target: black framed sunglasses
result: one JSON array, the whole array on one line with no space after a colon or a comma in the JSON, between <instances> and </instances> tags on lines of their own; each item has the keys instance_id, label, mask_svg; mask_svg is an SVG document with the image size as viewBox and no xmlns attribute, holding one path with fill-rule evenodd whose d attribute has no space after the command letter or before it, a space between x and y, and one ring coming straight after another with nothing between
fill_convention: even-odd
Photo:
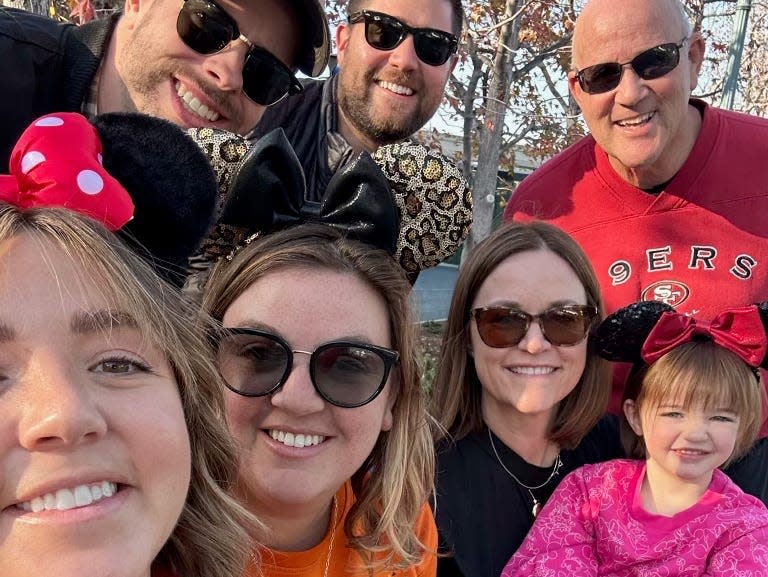
<instances>
[{"instance_id":1,"label":"black framed sunglasses","mask_svg":"<svg viewBox=\"0 0 768 577\"><path fill-rule=\"evenodd\" d=\"M246 37L240 33L236 23L229 14L212 0L184 0L177 19L177 33L181 40L190 48L200 54L208 55L223 51L233 40L241 40L249 49L244 62L242 73L244 94L251 100L260 105L268 106L278 102L288 95L299 93L304 89L291 70L276 57L265 49L255 45Z\"/></svg>"},{"instance_id":2,"label":"black framed sunglasses","mask_svg":"<svg viewBox=\"0 0 768 577\"><path fill-rule=\"evenodd\" d=\"M440 30L429 28L413 28L396 18L383 13L366 10L362 10L349 15L348 22L354 24L361 22L365 22L365 39L370 46L378 50L387 51L394 49L401 44L409 33L414 37L414 46L416 54L421 61L430 66L442 66L458 49L458 40L453 34Z\"/></svg>"},{"instance_id":3,"label":"black framed sunglasses","mask_svg":"<svg viewBox=\"0 0 768 577\"><path fill-rule=\"evenodd\" d=\"M624 69L627 65L631 66L637 75L644 80L652 80L666 75L678 66L680 57L680 50L688 39L687 37L677 43L665 43L642 52L629 61L624 63L612 62L598 64L587 67L575 73L581 88L585 93L596 94L607 92L614 89L620 84Z\"/></svg>"},{"instance_id":4,"label":"black framed sunglasses","mask_svg":"<svg viewBox=\"0 0 768 577\"><path fill-rule=\"evenodd\" d=\"M494 348L503 348L515 346L522 341L534 320L538 322L543 335L553 346L575 346L585 339L598 314L597 307L586 305L563 305L550 308L537 315L532 315L516 307L498 306L481 307L472 310L471 315L475 321L480 338L488 346Z\"/></svg>"},{"instance_id":5,"label":"black framed sunglasses","mask_svg":"<svg viewBox=\"0 0 768 577\"><path fill-rule=\"evenodd\" d=\"M284 339L268 331L250 328L222 329L216 336L218 366L228 388L243 396L256 397L268 395L282 387L292 371L294 356L298 354L309 355L310 378L315 389L324 400L338 407L351 408L362 406L374 400L383 389L391 370L399 361L399 354L395 351L371 344L347 341L335 341L322 344L313 351L293 350Z\"/></svg>"}]
</instances>

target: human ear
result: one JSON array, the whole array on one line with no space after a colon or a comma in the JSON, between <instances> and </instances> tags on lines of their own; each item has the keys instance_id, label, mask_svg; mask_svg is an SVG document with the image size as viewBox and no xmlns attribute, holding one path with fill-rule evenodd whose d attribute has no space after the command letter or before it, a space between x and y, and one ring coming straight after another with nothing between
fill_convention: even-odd
<instances>
[{"instance_id":1,"label":"human ear","mask_svg":"<svg viewBox=\"0 0 768 577\"><path fill-rule=\"evenodd\" d=\"M344 23L339 23L336 29L337 61L339 65L342 65L346 49L348 45L351 33L348 24Z\"/></svg>"},{"instance_id":2,"label":"human ear","mask_svg":"<svg viewBox=\"0 0 768 577\"><path fill-rule=\"evenodd\" d=\"M449 69L448 76L452 73L456 66L459 60L459 56L455 54L450 58L450 65Z\"/></svg>"},{"instance_id":3,"label":"human ear","mask_svg":"<svg viewBox=\"0 0 768 577\"><path fill-rule=\"evenodd\" d=\"M623 408L624 414L631 428L638 437L642 437L643 435L641 419L640 419L638 407L633 399L626 399L623 404Z\"/></svg>"},{"instance_id":4,"label":"human ear","mask_svg":"<svg viewBox=\"0 0 768 577\"><path fill-rule=\"evenodd\" d=\"M393 375L390 379L390 386L388 392L388 396L382 421L381 432L392 430L393 422L393 416L394 408L399 392L399 375Z\"/></svg>"},{"instance_id":5,"label":"human ear","mask_svg":"<svg viewBox=\"0 0 768 577\"><path fill-rule=\"evenodd\" d=\"M573 71L568 71L567 77L569 89L574 99L578 105L581 110L582 107L582 102L584 98L588 97L582 90L575 72Z\"/></svg>"},{"instance_id":6,"label":"human ear","mask_svg":"<svg viewBox=\"0 0 768 577\"><path fill-rule=\"evenodd\" d=\"M689 40L688 58L690 63L690 90L693 91L696 87L698 82L698 78L703 62L706 47L705 42L700 33L701 32L696 31L691 36Z\"/></svg>"}]
</instances>

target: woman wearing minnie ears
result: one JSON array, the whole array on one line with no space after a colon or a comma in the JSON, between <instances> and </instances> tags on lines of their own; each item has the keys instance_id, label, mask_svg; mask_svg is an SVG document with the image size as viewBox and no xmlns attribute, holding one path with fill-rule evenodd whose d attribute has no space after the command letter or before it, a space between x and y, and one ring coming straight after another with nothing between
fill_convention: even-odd
<instances>
[{"instance_id":1,"label":"woman wearing minnie ears","mask_svg":"<svg viewBox=\"0 0 768 577\"><path fill-rule=\"evenodd\" d=\"M243 567L250 548L246 530L256 530L252 517L225 492L237 472L234 448L224 426L220 381L206 341L190 321L191 313L175 288L165 282L114 233L130 220L134 232L145 230L153 215L140 216L140 209L152 206L170 213L161 186L174 159L183 167L205 162L196 147L167 123L134 118L143 142L161 139L167 152L178 138L171 162L110 156L132 132L129 118L102 118L97 131L78 114L44 116L25 132L14 153L11 176L0 176L0 413L0 573L5 577L27 577L31 575L137 577L232 577ZM202 233L198 215L187 221L181 215L165 224L179 233L174 243L145 255L164 268L169 257L196 245ZM173 193L176 202L188 195L187 204L213 207L215 181L204 169L191 184L180 181ZM100 136L104 142L103 161L134 179L133 197L103 168ZM152 246L157 239L134 235L133 245Z\"/></svg>"},{"instance_id":2,"label":"woman wearing minnie ears","mask_svg":"<svg viewBox=\"0 0 768 577\"><path fill-rule=\"evenodd\" d=\"M528 537L501 576L552 577L563 574L564 567L572 577L612 575L768 576L768 510L759 499L745 494L719 468L743 455L758 434L764 401L757 368L766 366L768 303L729 310L709 322L676 313L672 307L659 302L643 302L621 309L606 319L596 333L596 347L609 360L633 362L634 367L625 389L622 440L628 453L637 460L616 460L581 468L564 479L534 525Z\"/></svg>"},{"instance_id":3,"label":"woman wearing minnie ears","mask_svg":"<svg viewBox=\"0 0 768 577\"><path fill-rule=\"evenodd\" d=\"M410 285L404 273L408 263L428 266L431 255L404 249L404 231L419 225L408 212L400 212L384 175L367 154L334 177L321 204L305 203L300 165L280 132L261 139L249 165L248 194L229 194L220 222L234 224L259 237L217 264L203 298L203 308L224 325L218 341L218 363L229 389L225 398L229 425L242 450L237 492L245 505L267 525L266 547L259 549L262 565L250 567L246 575L322 577L430 577L435 575L436 526L426 501L432 489L434 456L416 355L416 330L410 310ZM456 239L462 232L448 227Z\"/></svg>"}]
</instances>

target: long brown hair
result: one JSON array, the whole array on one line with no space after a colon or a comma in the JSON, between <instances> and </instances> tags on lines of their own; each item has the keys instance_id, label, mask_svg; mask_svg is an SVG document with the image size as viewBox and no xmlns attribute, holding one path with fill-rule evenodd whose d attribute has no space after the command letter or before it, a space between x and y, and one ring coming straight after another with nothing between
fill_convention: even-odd
<instances>
[{"instance_id":1,"label":"long brown hair","mask_svg":"<svg viewBox=\"0 0 768 577\"><path fill-rule=\"evenodd\" d=\"M269 235L252 243L240 251L231 262L222 261L215 269L203 295L203 308L219 322L233 302L257 280L275 271L299 268L337 271L355 276L373 289L386 303L393 342L391 347L399 352L400 360L395 377L397 396L393 409L393 425L390 431L382 432L372 452L351 479L356 501L345 520L345 531L352 546L368 560L370 554L384 552L386 558L383 564L397 569L420 563L425 549L414 532L417 518L433 488L434 457L416 353L417 338L410 305L410 286L402 270L388 253L343 237L340 233L322 225L302 225Z\"/></svg>"},{"instance_id":2,"label":"long brown hair","mask_svg":"<svg viewBox=\"0 0 768 577\"><path fill-rule=\"evenodd\" d=\"M560 257L568 263L583 285L587 298L587 304L597 307L602 318L602 301L596 276L586 256L576 242L562 230L543 222L513 223L502 226L476 247L461 269L454 290L443 338L430 410L440 425L435 435L438 440L450 435L456 440L484 427L481 406L482 386L477 376L470 350L470 309L477 293L485 281L503 261L513 255L529 251L548 250ZM610 392L610 382L605 362L588 350L585 369L577 385L559 404L549 438L564 448L574 448L605 412Z\"/></svg>"},{"instance_id":3,"label":"long brown hair","mask_svg":"<svg viewBox=\"0 0 768 577\"><path fill-rule=\"evenodd\" d=\"M172 369L179 390L190 441L192 470L189 491L180 518L169 539L157 557L157 561L186 577L229 577L240 574L252 550L249 534L260 529L260 523L228 493L236 481L237 463L234 443L226 429L221 382L208 344L200 327L195 326L196 315L181 298L179 291L159 278L152 269L115 236L90 219L70 211L58 208L38 208L21 212L12 206L0 203L0 244L23 233L39 239L43 250L46 242L59 248L88 275L87 281L94 283L117 310L129 310L144 338L164 353Z\"/></svg>"}]
</instances>

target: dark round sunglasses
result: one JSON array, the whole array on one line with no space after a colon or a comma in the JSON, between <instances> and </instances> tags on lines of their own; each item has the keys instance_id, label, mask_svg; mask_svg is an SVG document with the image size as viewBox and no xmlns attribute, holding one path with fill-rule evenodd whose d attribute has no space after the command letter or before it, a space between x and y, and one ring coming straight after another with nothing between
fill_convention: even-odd
<instances>
[{"instance_id":1,"label":"dark round sunglasses","mask_svg":"<svg viewBox=\"0 0 768 577\"><path fill-rule=\"evenodd\" d=\"M264 330L247 328L222 329L216 336L218 366L228 388L243 396L256 397L268 395L279 389L286 381L291 373L295 354L309 355L310 378L318 394L329 403L339 407L350 408L362 406L374 400L383 389L390 371L400 361L397 351L365 343L338 341L322 344L313 351L294 350L282 337Z\"/></svg>"},{"instance_id":2,"label":"dark round sunglasses","mask_svg":"<svg viewBox=\"0 0 768 577\"><path fill-rule=\"evenodd\" d=\"M276 103L288 95L299 93L304 89L290 69L271 53L263 48L256 46L246 37L240 33L236 23L229 14L212 0L184 0L177 19L177 32L182 41L190 48L200 54L208 55L223 51L233 40L241 40L249 49L244 62L242 73L244 94L251 100L260 105L268 106Z\"/></svg>"},{"instance_id":3,"label":"dark round sunglasses","mask_svg":"<svg viewBox=\"0 0 768 577\"><path fill-rule=\"evenodd\" d=\"M392 50L402 43L409 33L414 37L414 46L417 57L427 65L436 66L443 65L458 49L458 40L453 34L440 30L428 28L413 28L396 18L382 13L367 10L363 10L351 14L347 20L351 24L365 22L365 39L370 46L376 49L384 51Z\"/></svg>"},{"instance_id":4,"label":"dark round sunglasses","mask_svg":"<svg viewBox=\"0 0 768 577\"><path fill-rule=\"evenodd\" d=\"M679 64L680 50L688 38L685 38L678 43L668 43L653 47L639 54L629 61L624 63L612 62L598 64L576 71L575 75L582 90L590 94L597 94L607 92L616 88L620 83L626 66L631 66L637 75L644 80L651 80L662 77L676 68Z\"/></svg>"},{"instance_id":5,"label":"dark round sunglasses","mask_svg":"<svg viewBox=\"0 0 768 577\"><path fill-rule=\"evenodd\" d=\"M491 306L473 309L471 315L474 319L481 339L488 346L494 348L503 348L515 346L522 341L534 320L538 322L543 335L553 346L575 346L585 339L598 313L596 307L585 305L564 305L550 308L537 315L532 315L515 307Z\"/></svg>"}]
</instances>

